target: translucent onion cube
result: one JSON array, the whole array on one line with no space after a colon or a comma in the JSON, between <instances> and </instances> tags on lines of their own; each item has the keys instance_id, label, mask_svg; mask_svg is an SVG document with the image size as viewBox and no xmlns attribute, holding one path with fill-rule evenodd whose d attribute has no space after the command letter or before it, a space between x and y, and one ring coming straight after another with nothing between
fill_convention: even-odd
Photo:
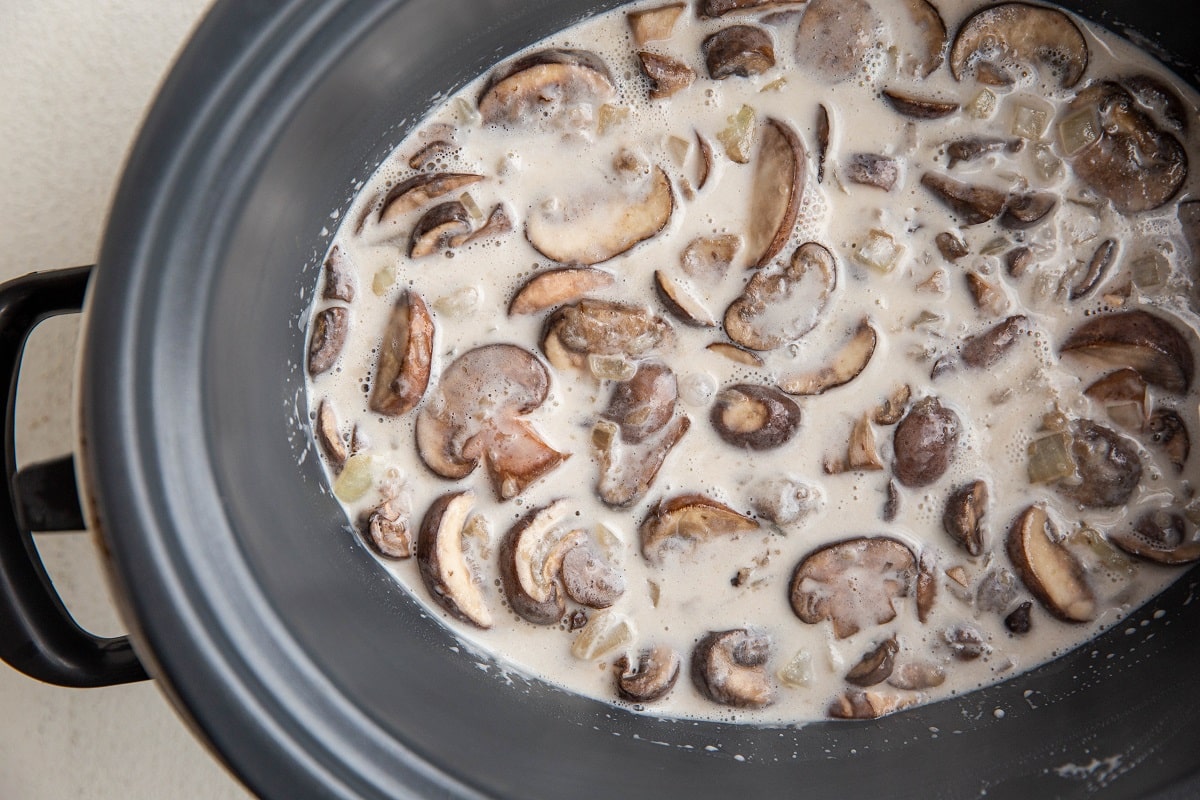
<instances>
[{"instance_id":1,"label":"translucent onion cube","mask_svg":"<svg viewBox=\"0 0 1200 800\"><path fill-rule=\"evenodd\" d=\"M1015 106L1011 130L1012 134L1027 139L1036 140L1042 138L1046 131L1051 118L1051 110L1022 103Z\"/></svg>"},{"instance_id":2,"label":"translucent onion cube","mask_svg":"<svg viewBox=\"0 0 1200 800\"><path fill-rule=\"evenodd\" d=\"M779 673L780 682L790 687L798 688L809 686L813 678L812 657L807 651L799 650L782 668Z\"/></svg>"},{"instance_id":3,"label":"translucent onion cube","mask_svg":"<svg viewBox=\"0 0 1200 800\"><path fill-rule=\"evenodd\" d=\"M868 232L867 237L857 249L855 256L861 263L883 272L891 272L896 266L905 249L891 235L878 229L873 229Z\"/></svg>"},{"instance_id":4,"label":"translucent onion cube","mask_svg":"<svg viewBox=\"0 0 1200 800\"><path fill-rule=\"evenodd\" d=\"M681 166L685 163L690 153L692 146L691 142L678 136L671 135L667 140L667 147L675 162Z\"/></svg>"},{"instance_id":5,"label":"translucent onion cube","mask_svg":"<svg viewBox=\"0 0 1200 800\"><path fill-rule=\"evenodd\" d=\"M1134 283L1140 290L1159 288L1166 283L1170 270L1170 263L1165 255L1156 251L1141 256L1133 261L1131 268Z\"/></svg>"},{"instance_id":6,"label":"translucent onion cube","mask_svg":"<svg viewBox=\"0 0 1200 800\"><path fill-rule=\"evenodd\" d=\"M333 485L333 490L336 497L343 502L352 503L361 499L375 484L378 470L377 457L367 453L360 453L352 456L348 459Z\"/></svg>"},{"instance_id":7,"label":"translucent onion cube","mask_svg":"<svg viewBox=\"0 0 1200 800\"><path fill-rule=\"evenodd\" d=\"M587 624L576 636L571 646L571 651L574 656L582 660L592 660L612 651L631 645L635 637L635 629L632 622L624 615L610 610L593 614Z\"/></svg>"},{"instance_id":8,"label":"translucent onion cube","mask_svg":"<svg viewBox=\"0 0 1200 800\"><path fill-rule=\"evenodd\" d=\"M983 88L971 101L966 108L967 113L978 119L985 119L990 117L994 114L997 103L997 97L990 91Z\"/></svg>"},{"instance_id":9,"label":"translucent onion cube","mask_svg":"<svg viewBox=\"0 0 1200 800\"><path fill-rule=\"evenodd\" d=\"M1064 154L1069 157L1074 155L1097 141L1101 134L1100 124L1094 111L1090 106L1070 114L1061 121L1058 126L1058 134L1059 142Z\"/></svg>"},{"instance_id":10,"label":"translucent onion cube","mask_svg":"<svg viewBox=\"0 0 1200 800\"><path fill-rule=\"evenodd\" d=\"M396 279L396 271L395 266L391 265L382 268L375 273L372 279L372 291L377 296L383 296L394 283Z\"/></svg>"},{"instance_id":11,"label":"translucent onion cube","mask_svg":"<svg viewBox=\"0 0 1200 800\"><path fill-rule=\"evenodd\" d=\"M589 369L595 377L608 380L626 381L632 378L638 369L636 364L620 355L612 355L590 354L588 358Z\"/></svg>"},{"instance_id":12,"label":"translucent onion cube","mask_svg":"<svg viewBox=\"0 0 1200 800\"><path fill-rule=\"evenodd\" d=\"M1146 422L1142 404L1134 401L1129 401L1107 405L1106 410L1109 417L1121 427L1139 432Z\"/></svg>"},{"instance_id":13,"label":"translucent onion cube","mask_svg":"<svg viewBox=\"0 0 1200 800\"><path fill-rule=\"evenodd\" d=\"M1114 571L1120 572L1133 570L1133 563L1125 554L1111 544L1101 533L1090 527L1082 527L1066 537L1069 543L1083 547L1091 551L1104 566Z\"/></svg>"},{"instance_id":14,"label":"translucent onion cube","mask_svg":"<svg viewBox=\"0 0 1200 800\"><path fill-rule=\"evenodd\" d=\"M1070 452L1071 438L1066 432L1059 432L1036 440L1029 445L1028 477L1031 483L1047 483L1074 476L1075 464Z\"/></svg>"},{"instance_id":15,"label":"translucent onion cube","mask_svg":"<svg viewBox=\"0 0 1200 800\"><path fill-rule=\"evenodd\" d=\"M434 300L433 307L440 314L452 318L463 318L480 307L482 303L482 292L477 286L466 286Z\"/></svg>"},{"instance_id":16,"label":"translucent onion cube","mask_svg":"<svg viewBox=\"0 0 1200 800\"><path fill-rule=\"evenodd\" d=\"M627 107L608 104L604 104L600 106L598 117L598 130L601 135L624 122L628 117L630 112Z\"/></svg>"},{"instance_id":17,"label":"translucent onion cube","mask_svg":"<svg viewBox=\"0 0 1200 800\"><path fill-rule=\"evenodd\" d=\"M744 104L736 114L728 117L729 125L717 134L718 139L724 147L729 158L736 163L748 163L754 139L755 129L755 114L753 109Z\"/></svg>"},{"instance_id":18,"label":"translucent onion cube","mask_svg":"<svg viewBox=\"0 0 1200 800\"><path fill-rule=\"evenodd\" d=\"M1061 173L1063 168L1062 161L1055 155L1051 146L1045 143L1038 143L1033 150L1033 158L1036 170L1040 178L1045 181L1055 180Z\"/></svg>"}]
</instances>

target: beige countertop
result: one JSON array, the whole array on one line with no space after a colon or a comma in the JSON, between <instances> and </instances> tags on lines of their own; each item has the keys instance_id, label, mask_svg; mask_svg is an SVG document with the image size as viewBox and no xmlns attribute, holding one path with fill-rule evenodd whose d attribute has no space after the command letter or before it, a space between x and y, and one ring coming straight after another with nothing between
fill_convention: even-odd
<instances>
[{"instance_id":1,"label":"beige countertop","mask_svg":"<svg viewBox=\"0 0 1200 800\"><path fill-rule=\"evenodd\" d=\"M211 0L0 0L0 255L0 281L32 271L93 263L124 156L162 76ZM46 686L0 665L0 797L13 800L209 798L244 798L248 795L194 737L152 682L111 688L79 690ZM78 325L72 316L42 324L31 340L22 371L18 402L17 449L20 464L61 455L71 450L71 388ZM95 550L86 533L38 536L39 549L65 601L81 624L98 634L114 635L123 631L104 582Z\"/></svg>"}]
</instances>

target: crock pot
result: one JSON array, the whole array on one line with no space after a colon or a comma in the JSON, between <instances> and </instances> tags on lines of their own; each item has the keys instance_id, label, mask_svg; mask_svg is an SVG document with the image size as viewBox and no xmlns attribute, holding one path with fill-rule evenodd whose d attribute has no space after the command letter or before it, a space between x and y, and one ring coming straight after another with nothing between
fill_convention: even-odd
<instances>
[{"instance_id":1,"label":"crock pot","mask_svg":"<svg viewBox=\"0 0 1200 800\"><path fill-rule=\"evenodd\" d=\"M154 677L200 734L253 791L267 797L727 798L732 797L1200 797L1200 603L1191 602L1199 574L1194 570L1107 635L1049 664L991 688L873 721L772 728L674 721L636 714L511 675L465 650L385 573L355 535L329 492L310 437L302 369L307 312L327 242L358 186L434 102L502 58L587 14L616 5L612 0L230 0L216 4L167 80L126 167L97 268L30 275L0 289L0 371L10 382L5 446L10 490L0 494L0 656L33 677L63 685L96 686ZM87 521L107 559L130 637L98 640L72 623L41 567L28 530L67 526L78 516L68 460L16 474L12 440L13 396L22 343L38 320L85 306L80 358L78 449L74 460ZM1063 5L1148 47L1194 84L1200 55L1187 10L1172 0L1071 0Z\"/></svg>"}]
</instances>

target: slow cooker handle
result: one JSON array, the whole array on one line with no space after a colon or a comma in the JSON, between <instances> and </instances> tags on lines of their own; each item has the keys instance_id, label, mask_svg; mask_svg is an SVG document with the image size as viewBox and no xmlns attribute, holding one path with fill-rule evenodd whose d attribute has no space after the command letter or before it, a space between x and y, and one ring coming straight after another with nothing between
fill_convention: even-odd
<instances>
[{"instance_id":1,"label":"slow cooker handle","mask_svg":"<svg viewBox=\"0 0 1200 800\"><path fill-rule=\"evenodd\" d=\"M127 637L104 638L93 635L78 625L65 607L46 572L34 542L29 522L40 518L39 528L60 529L79 517L73 474L67 469L68 459L52 463L18 477L15 453L15 405L20 367L26 342L33 329L45 319L58 314L81 311L91 267L82 267L27 275L0 285L0 379L6 381L7 404L2 435L7 482L0 494L0 659L27 675L52 684L74 687L110 686L148 678ZM42 490L34 497L29 492L40 484Z\"/></svg>"}]
</instances>

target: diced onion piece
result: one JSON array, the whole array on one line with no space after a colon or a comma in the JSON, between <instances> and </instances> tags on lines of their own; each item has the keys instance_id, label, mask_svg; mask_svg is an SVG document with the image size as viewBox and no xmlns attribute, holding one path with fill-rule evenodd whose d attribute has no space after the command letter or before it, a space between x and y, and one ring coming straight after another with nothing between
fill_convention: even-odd
<instances>
[{"instance_id":1,"label":"diced onion piece","mask_svg":"<svg viewBox=\"0 0 1200 800\"><path fill-rule=\"evenodd\" d=\"M1036 440L1029 445L1028 477L1031 483L1047 483L1070 477L1074 474L1075 466L1070 450L1071 438L1066 432L1059 432Z\"/></svg>"},{"instance_id":2,"label":"diced onion piece","mask_svg":"<svg viewBox=\"0 0 1200 800\"><path fill-rule=\"evenodd\" d=\"M755 114L753 109L744 104L737 113L728 118L729 125L717 134L717 138L724 146L728 157L734 162L744 164L749 162L755 134Z\"/></svg>"},{"instance_id":3,"label":"diced onion piece","mask_svg":"<svg viewBox=\"0 0 1200 800\"><path fill-rule=\"evenodd\" d=\"M1055 155L1051 146L1045 143L1038 143L1033 150L1033 160L1039 177L1046 182L1056 179L1062 171L1062 161Z\"/></svg>"},{"instance_id":4,"label":"diced onion piece","mask_svg":"<svg viewBox=\"0 0 1200 800\"><path fill-rule=\"evenodd\" d=\"M613 128L623 123L629 116L629 110L627 107L608 104L604 104L600 106L598 117L598 131L602 135Z\"/></svg>"},{"instance_id":5,"label":"diced onion piece","mask_svg":"<svg viewBox=\"0 0 1200 800\"><path fill-rule=\"evenodd\" d=\"M1070 157L1099 140L1101 133L1100 124L1094 109L1090 104L1066 117L1058 124L1058 134L1060 145L1065 155Z\"/></svg>"},{"instance_id":6,"label":"diced onion piece","mask_svg":"<svg viewBox=\"0 0 1200 800\"><path fill-rule=\"evenodd\" d=\"M368 453L360 453L352 456L348 459L333 485L333 490L336 497L344 503L353 503L363 498L376 482L377 465L377 457Z\"/></svg>"},{"instance_id":7,"label":"diced onion piece","mask_svg":"<svg viewBox=\"0 0 1200 800\"><path fill-rule=\"evenodd\" d=\"M1160 252L1155 251L1139 257L1132 262L1131 268L1134 284L1141 290L1160 288L1166 283L1170 270L1170 264L1165 255Z\"/></svg>"},{"instance_id":8,"label":"diced onion piece","mask_svg":"<svg viewBox=\"0 0 1200 800\"><path fill-rule=\"evenodd\" d=\"M978 119L985 119L991 117L995 111L997 103L997 99L994 93L986 89L982 89L966 106L966 110L969 115Z\"/></svg>"},{"instance_id":9,"label":"diced onion piece","mask_svg":"<svg viewBox=\"0 0 1200 800\"><path fill-rule=\"evenodd\" d=\"M1027 103L1018 103L1014 109L1011 131L1013 135L1032 140L1037 140L1043 137L1047 129L1052 116L1052 111L1045 107L1031 105Z\"/></svg>"},{"instance_id":10,"label":"diced onion piece","mask_svg":"<svg viewBox=\"0 0 1200 800\"><path fill-rule=\"evenodd\" d=\"M635 630L633 624L625 615L610 611L593 614L587 625L577 635L571 645L571 651L574 656L582 660L591 660L622 647L628 647L635 639Z\"/></svg>"},{"instance_id":11,"label":"diced onion piece","mask_svg":"<svg viewBox=\"0 0 1200 800\"><path fill-rule=\"evenodd\" d=\"M779 672L780 681L787 686L795 688L807 687L813 679L812 657L807 651L799 650L783 667Z\"/></svg>"},{"instance_id":12,"label":"diced onion piece","mask_svg":"<svg viewBox=\"0 0 1200 800\"><path fill-rule=\"evenodd\" d=\"M896 242L890 234L877 229L873 229L868 232L867 237L856 250L855 257L863 264L883 272L891 272L896 266L904 250L904 246Z\"/></svg>"},{"instance_id":13,"label":"diced onion piece","mask_svg":"<svg viewBox=\"0 0 1200 800\"><path fill-rule=\"evenodd\" d=\"M592 353L588 357L589 371L597 378L602 379L621 381L626 381L631 379L637 371L637 364L619 355L605 355Z\"/></svg>"}]
</instances>

